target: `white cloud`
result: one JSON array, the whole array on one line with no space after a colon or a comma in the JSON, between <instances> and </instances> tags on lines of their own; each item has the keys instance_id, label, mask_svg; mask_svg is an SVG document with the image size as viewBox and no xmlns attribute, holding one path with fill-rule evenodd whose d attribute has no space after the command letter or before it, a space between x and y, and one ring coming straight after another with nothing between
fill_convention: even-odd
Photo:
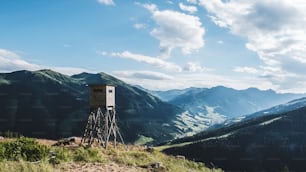
<instances>
[{"instance_id":1,"label":"white cloud","mask_svg":"<svg viewBox=\"0 0 306 172\"><path fill-rule=\"evenodd\" d=\"M152 90L161 90L178 89L182 89L190 87L206 87L208 88L220 85L237 89L245 89L251 87L256 87L263 90L268 89L273 89L277 90L278 86L271 83L263 78L246 77L244 78L236 78L208 73L177 73L170 76L166 74L159 73L155 74L155 72L150 71L146 71L148 73L142 74L144 71L117 71L113 74L120 79L128 83L135 85L139 85L145 88Z\"/></svg>"},{"instance_id":2,"label":"white cloud","mask_svg":"<svg viewBox=\"0 0 306 172\"><path fill-rule=\"evenodd\" d=\"M261 67L260 72L267 74L266 79L279 86L278 90L287 90L290 83L299 84L301 80L305 79L306 71L306 32L305 28L306 24L306 2L302 0L260 0L256 1L250 0L233 0L229 1L215 0L200 0L199 3L208 11L211 18L214 23L221 27L229 28L230 32L236 35L242 36L247 38L246 48L257 53L260 59L264 62L264 66Z\"/></svg>"},{"instance_id":3,"label":"white cloud","mask_svg":"<svg viewBox=\"0 0 306 172\"><path fill-rule=\"evenodd\" d=\"M197 7L196 6L192 6L184 5L183 3L179 3L179 6L181 10L186 11L190 13L194 13L197 12Z\"/></svg>"},{"instance_id":4,"label":"white cloud","mask_svg":"<svg viewBox=\"0 0 306 172\"><path fill-rule=\"evenodd\" d=\"M0 49L0 72L9 72L17 70L38 70L40 67L38 65L34 64L32 64L24 60L22 60L20 56L15 53L14 52L3 49Z\"/></svg>"},{"instance_id":5,"label":"white cloud","mask_svg":"<svg viewBox=\"0 0 306 172\"><path fill-rule=\"evenodd\" d=\"M136 54L125 51L120 53L109 53L111 56L129 59L154 66L161 69L164 69L171 72L171 75L163 74L158 72L148 71L115 71L114 75L120 79L131 84L141 85L146 88L157 90L162 90L182 88L193 87L211 87L221 85L238 89L245 89L251 87L256 87L260 89L273 89L279 92L300 92L306 82L301 82L293 88L292 84L285 83L288 79L295 80L298 76L272 67L262 66L258 68L246 67L235 67L233 71L254 74L245 76L237 75L239 76L231 75L233 76L225 75L219 75L212 73L213 69L206 68L194 62L188 62L184 68L172 63L156 58L139 54ZM259 77L254 77L255 73ZM277 78L273 75L279 76ZM172 71L178 71L175 73ZM305 76L303 80L306 80Z\"/></svg>"},{"instance_id":6,"label":"white cloud","mask_svg":"<svg viewBox=\"0 0 306 172\"><path fill-rule=\"evenodd\" d=\"M243 74L253 74L248 78L253 78L253 80L257 80L263 83L269 83L271 88L279 92L281 92L288 93L286 92L295 93L305 93L305 90L306 82L302 82L306 80L306 76L303 74L292 73L282 69L281 67L273 66L269 66L265 65L267 66L259 66L258 68L248 67L236 67L232 70ZM252 86L253 83L248 80L245 84ZM298 66L294 65L295 68L302 68L304 71L305 74L306 69ZM258 75L255 78L254 75Z\"/></svg>"},{"instance_id":7,"label":"white cloud","mask_svg":"<svg viewBox=\"0 0 306 172\"><path fill-rule=\"evenodd\" d=\"M51 69L68 75L77 74L83 72L90 72L89 70L82 68L68 67L48 66L40 65L28 62L27 61L22 59L19 55L11 51L3 49L0 49L0 72L10 72L20 70L28 70L33 71L43 69Z\"/></svg>"},{"instance_id":8,"label":"white cloud","mask_svg":"<svg viewBox=\"0 0 306 172\"><path fill-rule=\"evenodd\" d=\"M202 66L196 63L192 62L188 62L184 67L183 69L184 71L193 72L206 72L211 71L213 70L205 67L202 67Z\"/></svg>"},{"instance_id":9,"label":"white cloud","mask_svg":"<svg viewBox=\"0 0 306 172\"><path fill-rule=\"evenodd\" d=\"M128 51L123 51L125 52L117 53L111 53L111 55L115 57L119 57L123 58L130 59L147 64L151 65L158 68L164 69L170 71L174 71L178 72L182 71L182 68L179 66L170 62L167 62L161 59L152 57L139 54L135 54Z\"/></svg>"},{"instance_id":10,"label":"white cloud","mask_svg":"<svg viewBox=\"0 0 306 172\"><path fill-rule=\"evenodd\" d=\"M142 6L149 10L152 14L152 18L158 26L151 31L151 35L160 41L160 57L165 58L170 57L171 53L174 48L180 48L184 54L189 54L196 51L204 46L204 38L205 30L202 26L202 24L197 16L189 15L175 11L167 10L162 11L158 9L156 5L152 4L143 4Z\"/></svg>"},{"instance_id":11,"label":"white cloud","mask_svg":"<svg viewBox=\"0 0 306 172\"><path fill-rule=\"evenodd\" d=\"M131 78L143 80L170 80L175 79L171 76L163 73L151 71L115 71L113 72L117 77L122 78Z\"/></svg>"},{"instance_id":12,"label":"white cloud","mask_svg":"<svg viewBox=\"0 0 306 172\"><path fill-rule=\"evenodd\" d=\"M135 3L138 5L142 6L148 10L153 13L158 10L157 6L154 4L147 4Z\"/></svg>"},{"instance_id":13,"label":"white cloud","mask_svg":"<svg viewBox=\"0 0 306 172\"><path fill-rule=\"evenodd\" d=\"M250 67L235 67L233 70L233 71L241 73L258 74L259 72L256 68Z\"/></svg>"},{"instance_id":14,"label":"white cloud","mask_svg":"<svg viewBox=\"0 0 306 172\"><path fill-rule=\"evenodd\" d=\"M178 74L180 75L175 78L183 78L183 83L189 87L193 86L194 87L212 87L220 85L237 89L245 89L251 87L256 87L260 89L276 89L277 87L270 82L263 79L264 78L244 77L225 76L209 73L192 73L190 74Z\"/></svg>"},{"instance_id":15,"label":"white cloud","mask_svg":"<svg viewBox=\"0 0 306 172\"><path fill-rule=\"evenodd\" d=\"M3 49L0 48L0 56L4 58L19 59L20 58L19 55L18 55L15 53L11 51Z\"/></svg>"},{"instance_id":16,"label":"white cloud","mask_svg":"<svg viewBox=\"0 0 306 172\"><path fill-rule=\"evenodd\" d=\"M112 0L96 0L100 3L106 5L115 5L114 1Z\"/></svg>"},{"instance_id":17,"label":"white cloud","mask_svg":"<svg viewBox=\"0 0 306 172\"><path fill-rule=\"evenodd\" d=\"M146 27L146 25L141 23L137 23L132 26L136 29L145 29Z\"/></svg>"}]
</instances>

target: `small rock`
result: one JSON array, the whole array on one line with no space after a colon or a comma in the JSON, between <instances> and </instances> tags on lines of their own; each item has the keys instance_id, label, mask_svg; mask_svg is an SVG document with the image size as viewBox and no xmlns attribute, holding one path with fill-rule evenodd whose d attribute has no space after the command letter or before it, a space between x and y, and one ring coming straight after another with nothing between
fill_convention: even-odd
<instances>
[{"instance_id":1,"label":"small rock","mask_svg":"<svg viewBox=\"0 0 306 172\"><path fill-rule=\"evenodd\" d=\"M146 151L150 153L154 152L154 148L152 147L149 147L145 148L145 152Z\"/></svg>"},{"instance_id":2,"label":"small rock","mask_svg":"<svg viewBox=\"0 0 306 172\"><path fill-rule=\"evenodd\" d=\"M178 160L179 159L185 160L186 159L185 156L181 155L177 155L175 156Z\"/></svg>"},{"instance_id":3,"label":"small rock","mask_svg":"<svg viewBox=\"0 0 306 172\"><path fill-rule=\"evenodd\" d=\"M154 169L158 169L158 168L162 167L162 163L160 162L156 162L151 164L150 163L150 167Z\"/></svg>"},{"instance_id":4,"label":"small rock","mask_svg":"<svg viewBox=\"0 0 306 172\"><path fill-rule=\"evenodd\" d=\"M76 137L67 137L69 138L65 138L58 140L58 142L53 145L56 146L65 145L63 146L68 145L75 144L76 142Z\"/></svg>"},{"instance_id":5,"label":"small rock","mask_svg":"<svg viewBox=\"0 0 306 172\"><path fill-rule=\"evenodd\" d=\"M158 169L164 169L164 168L161 162L156 162L146 165L140 165L139 167L143 168L147 168L155 170Z\"/></svg>"}]
</instances>

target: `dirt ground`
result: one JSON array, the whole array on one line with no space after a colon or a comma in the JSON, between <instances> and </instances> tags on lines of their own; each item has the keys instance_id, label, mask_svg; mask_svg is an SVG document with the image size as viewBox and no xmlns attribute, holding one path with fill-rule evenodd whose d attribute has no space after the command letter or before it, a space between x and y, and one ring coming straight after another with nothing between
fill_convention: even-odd
<instances>
[{"instance_id":1,"label":"dirt ground","mask_svg":"<svg viewBox=\"0 0 306 172\"><path fill-rule=\"evenodd\" d=\"M56 143L58 141L54 140L42 139L36 139L40 144L47 145L51 146L52 145Z\"/></svg>"}]
</instances>

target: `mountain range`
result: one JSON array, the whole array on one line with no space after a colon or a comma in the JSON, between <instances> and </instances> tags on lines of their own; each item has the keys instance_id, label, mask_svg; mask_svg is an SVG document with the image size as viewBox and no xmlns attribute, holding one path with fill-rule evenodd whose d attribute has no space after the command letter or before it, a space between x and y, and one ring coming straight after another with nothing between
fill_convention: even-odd
<instances>
[{"instance_id":1,"label":"mountain range","mask_svg":"<svg viewBox=\"0 0 306 172\"><path fill-rule=\"evenodd\" d=\"M213 167L220 167L226 171L280 171L284 170L297 171L306 171L306 129L305 125L306 121L306 99L302 98L260 112L247 116L245 120L227 125L222 127L205 131L192 136L174 140L162 146L166 153L174 155L183 155L190 159L203 162Z\"/></svg>"},{"instance_id":2,"label":"mountain range","mask_svg":"<svg viewBox=\"0 0 306 172\"><path fill-rule=\"evenodd\" d=\"M155 91L149 92L165 101L169 103L179 107L187 111L191 116L186 115L188 119L196 118L199 126L201 126L199 130L203 130L217 124L222 124L226 121L235 118L247 115L268 108L305 96L305 94L292 94L288 93L284 94L278 93L272 90L260 90L256 88L250 88L243 90L237 90L221 86L209 88L189 88L181 90Z\"/></svg>"},{"instance_id":3,"label":"mountain range","mask_svg":"<svg viewBox=\"0 0 306 172\"><path fill-rule=\"evenodd\" d=\"M164 102L152 95L104 73L91 74L89 73L83 73L71 76L64 75L54 71L48 70L40 70L38 71L18 71L10 73L0 73L0 131L4 132L8 130L22 134L26 136L42 138L49 138L53 139L75 135L81 136L87 121L89 110L89 91L88 84L111 84L116 86L116 109L120 131L126 142L131 143L140 141L141 143L150 142L159 142L175 138L183 134L182 128L188 127L177 117L185 111L173 105Z\"/></svg>"},{"instance_id":4,"label":"mountain range","mask_svg":"<svg viewBox=\"0 0 306 172\"><path fill-rule=\"evenodd\" d=\"M243 90L236 90L220 86L211 88L190 88L182 90L175 90L154 92L150 91L130 85L112 76L102 73L93 74L85 73L69 76L50 70L41 70L37 71L18 71L10 73L0 73L0 131L4 132L8 130L16 132L28 136L41 138L41 137L54 139L74 135L81 136L85 127L89 111L89 91L88 84L111 84L116 86L116 108L120 130L126 142L131 143L157 143L189 135L195 134L215 124L219 124L240 114L246 114L250 112L254 112L287 100L302 96L298 94L278 94L271 90L262 91L254 88ZM159 93L159 96L151 95ZM169 101L165 101L167 96ZM160 96L163 100L159 99Z\"/></svg>"}]
</instances>

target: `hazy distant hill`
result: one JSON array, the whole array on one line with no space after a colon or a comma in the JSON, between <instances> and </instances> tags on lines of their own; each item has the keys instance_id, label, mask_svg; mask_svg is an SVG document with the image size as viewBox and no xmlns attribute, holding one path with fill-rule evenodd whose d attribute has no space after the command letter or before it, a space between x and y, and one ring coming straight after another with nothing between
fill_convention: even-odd
<instances>
[{"instance_id":1,"label":"hazy distant hill","mask_svg":"<svg viewBox=\"0 0 306 172\"><path fill-rule=\"evenodd\" d=\"M306 106L300 107L296 106L305 103L305 99L295 100L293 104L288 104L287 108L292 110L287 112L267 115L263 114L251 119L236 123L229 126L202 132L193 136L172 141L164 151L170 154L177 154L184 155L193 160L204 162L213 166L220 167L226 171L279 171L288 168L293 171L306 171L306 153Z\"/></svg>"},{"instance_id":2,"label":"hazy distant hill","mask_svg":"<svg viewBox=\"0 0 306 172\"><path fill-rule=\"evenodd\" d=\"M199 88L195 88L191 87L192 88L180 89L182 90L178 89L174 89L165 91L157 91L147 90L147 92L149 92L162 100L167 102L170 101L175 98L191 90L197 89Z\"/></svg>"},{"instance_id":3,"label":"hazy distant hill","mask_svg":"<svg viewBox=\"0 0 306 172\"><path fill-rule=\"evenodd\" d=\"M206 106L213 107L214 111L227 117L234 117L248 114L280 104L284 103L289 101L304 96L300 94L279 94L271 90L267 90L263 91L255 88L251 88L244 90L236 90L231 88L227 88L222 86L218 86L210 89L204 88L201 89L197 88L192 89L177 97L171 100L170 103L186 109L194 113L207 112Z\"/></svg>"},{"instance_id":4,"label":"hazy distant hill","mask_svg":"<svg viewBox=\"0 0 306 172\"><path fill-rule=\"evenodd\" d=\"M209 89L207 88L192 88L181 90L171 90L163 92L153 92L153 94L157 94L164 100L169 100L165 96L169 95L170 103L184 109L194 116L190 118L197 118L203 129L205 129L215 124L222 123L226 120L240 116L250 114L273 106L287 102L291 100L305 96L306 95L300 94L281 94L277 93L272 90L267 90L263 91L255 88L251 88L243 90L237 90L221 86L217 86Z\"/></svg>"},{"instance_id":5,"label":"hazy distant hill","mask_svg":"<svg viewBox=\"0 0 306 172\"><path fill-rule=\"evenodd\" d=\"M88 117L89 105L88 99L89 97L87 84L94 83L104 83L116 85L116 103L119 125L125 141L132 142L140 138L152 138L156 141L161 141L173 138L183 132L177 126L183 127L184 123L180 122L176 117L184 111L173 105L163 102L159 99L137 88L131 86L111 76L104 73L92 74L86 73L70 76L65 75L49 70L41 70L39 71L21 71L0 74L0 131L4 131L9 130L18 132L27 136L36 137L56 138L74 135L81 135L85 126Z\"/></svg>"},{"instance_id":6,"label":"hazy distant hill","mask_svg":"<svg viewBox=\"0 0 306 172\"><path fill-rule=\"evenodd\" d=\"M262 116L266 116L271 115L288 112L302 107L306 106L306 97L301 98L297 99L296 99L283 104L278 105L270 108L259 111L254 113L239 117L227 120L223 123L213 126L215 128L231 125L236 122L239 122L244 120L248 120L254 118L256 118Z\"/></svg>"}]
</instances>

